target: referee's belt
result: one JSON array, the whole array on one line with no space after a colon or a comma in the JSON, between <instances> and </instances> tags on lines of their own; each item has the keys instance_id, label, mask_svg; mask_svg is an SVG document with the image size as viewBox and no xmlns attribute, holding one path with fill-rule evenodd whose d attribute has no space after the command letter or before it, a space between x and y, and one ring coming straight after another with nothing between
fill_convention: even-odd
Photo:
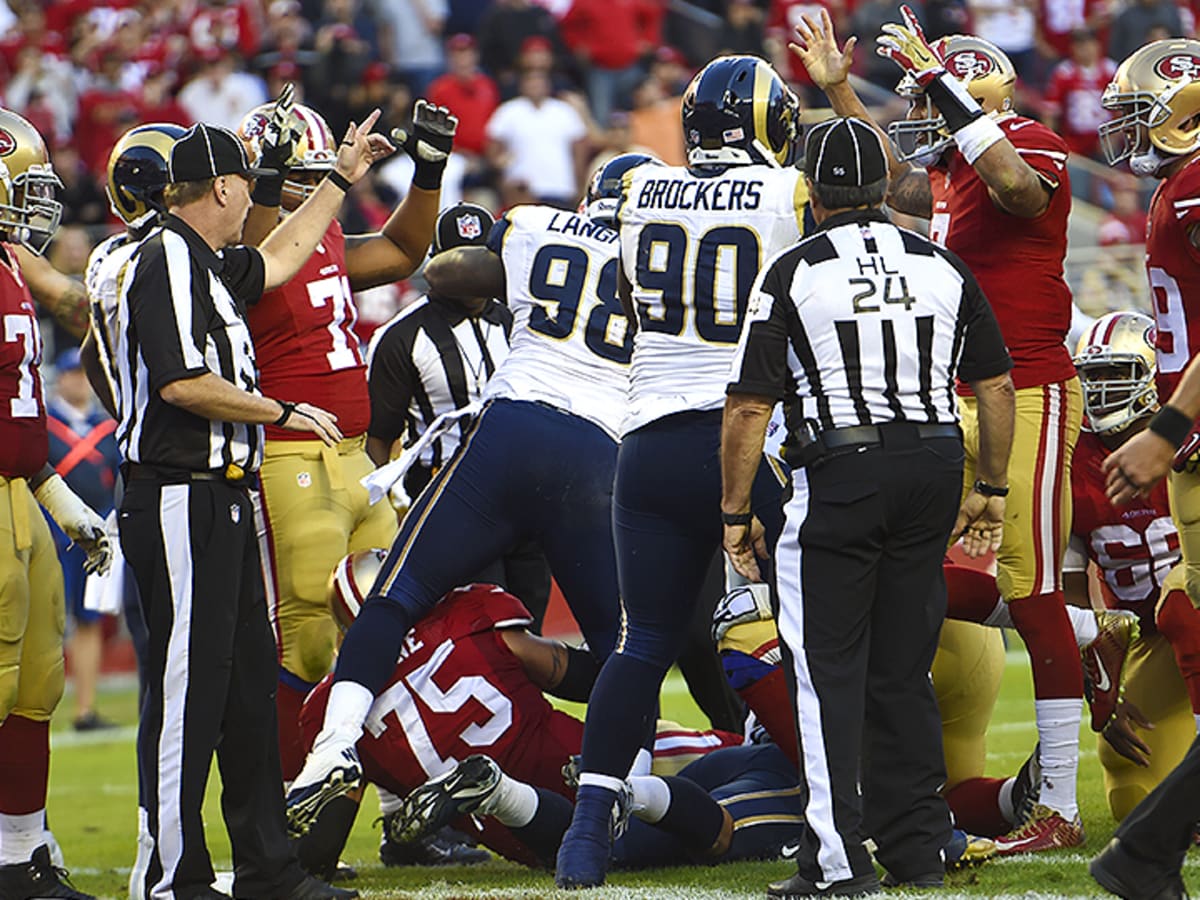
<instances>
[{"instance_id":1,"label":"referee's belt","mask_svg":"<svg viewBox=\"0 0 1200 900\"><path fill-rule=\"evenodd\" d=\"M191 471L172 467L129 462L123 465L122 469L126 482L139 481L152 481L164 484L192 482L220 482L234 487L243 488L257 487L257 473L247 471L235 464L230 464L221 469Z\"/></svg>"},{"instance_id":2,"label":"referee's belt","mask_svg":"<svg viewBox=\"0 0 1200 900\"><path fill-rule=\"evenodd\" d=\"M825 430L817 434L812 441L785 454L786 461L794 467L810 466L827 458L857 451L861 449L881 446L901 448L918 446L922 440L952 438L961 440L962 434L959 424L894 422L881 425L864 425Z\"/></svg>"}]
</instances>

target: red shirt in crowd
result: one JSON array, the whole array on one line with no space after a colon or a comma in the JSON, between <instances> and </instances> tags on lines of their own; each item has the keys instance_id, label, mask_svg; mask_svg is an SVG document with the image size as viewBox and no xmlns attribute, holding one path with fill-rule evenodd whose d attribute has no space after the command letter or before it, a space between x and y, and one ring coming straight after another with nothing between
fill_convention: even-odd
<instances>
[{"instance_id":1,"label":"red shirt in crowd","mask_svg":"<svg viewBox=\"0 0 1200 900\"><path fill-rule=\"evenodd\" d=\"M452 74L445 74L434 80L425 93L431 103L446 107L458 117L459 125L455 137L456 149L476 154L483 154L486 142L485 130L488 119L498 106L500 101L498 88L493 80L481 71L468 80L464 80Z\"/></svg>"},{"instance_id":2,"label":"red shirt in crowd","mask_svg":"<svg viewBox=\"0 0 1200 900\"><path fill-rule=\"evenodd\" d=\"M1116 63L1104 57L1095 66L1081 67L1070 59L1064 60L1055 67L1045 93L1045 100L1058 116L1058 132L1065 140L1072 154L1085 156L1093 156L1099 148L1098 127L1111 118L1111 113L1103 108L1101 101L1103 92L1116 73Z\"/></svg>"},{"instance_id":3,"label":"red shirt in crowd","mask_svg":"<svg viewBox=\"0 0 1200 900\"><path fill-rule=\"evenodd\" d=\"M1091 26L1095 30L1102 46L1107 46L1107 28L1096 29L1096 20L1109 5L1108 0L1039 0L1036 7L1037 20L1041 35L1059 57L1066 58L1070 56L1071 44L1071 32Z\"/></svg>"},{"instance_id":4,"label":"red shirt in crowd","mask_svg":"<svg viewBox=\"0 0 1200 900\"><path fill-rule=\"evenodd\" d=\"M623 69L635 63L643 53L657 47L660 43L663 6L656 0L575 0L560 24L562 37L572 51L584 54L593 64L605 69Z\"/></svg>"}]
</instances>

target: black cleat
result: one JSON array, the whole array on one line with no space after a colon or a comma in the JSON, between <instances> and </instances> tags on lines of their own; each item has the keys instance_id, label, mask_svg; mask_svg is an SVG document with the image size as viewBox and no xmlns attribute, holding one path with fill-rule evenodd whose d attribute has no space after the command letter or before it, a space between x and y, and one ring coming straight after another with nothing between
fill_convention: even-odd
<instances>
[{"instance_id":1,"label":"black cleat","mask_svg":"<svg viewBox=\"0 0 1200 900\"><path fill-rule=\"evenodd\" d=\"M447 827L410 843L400 843L392 839L388 820L399 812L384 817L384 836L380 848L380 862L389 867L419 865L424 866L459 865L473 865L491 861L492 857L489 852L473 844L466 836L451 828Z\"/></svg>"},{"instance_id":2,"label":"black cleat","mask_svg":"<svg viewBox=\"0 0 1200 900\"><path fill-rule=\"evenodd\" d=\"M75 890L70 884L67 871L53 865L47 846L43 844L36 849L28 862L0 866L0 897L4 900L83 900L97 900L94 896Z\"/></svg>"},{"instance_id":3,"label":"black cleat","mask_svg":"<svg viewBox=\"0 0 1200 900\"><path fill-rule=\"evenodd\" d=\"M356 890L335 887L309 875L287 896L287 900L350 900L359 896Z\"/></svg>"},{"instance_id":4,"label":"black cleat","mask_svg":"<svg viewBox=\"0 0 1200 900\"><path fill-rule=\"evenodd\" d=\"M843 896L852 897L877 895L883 892L878 877L871 873L833 882L813 882L796 873L786 880L769 884L766 895L770 900L792 900L796 898L814 896Z\"/></svg>"}]
</instances>

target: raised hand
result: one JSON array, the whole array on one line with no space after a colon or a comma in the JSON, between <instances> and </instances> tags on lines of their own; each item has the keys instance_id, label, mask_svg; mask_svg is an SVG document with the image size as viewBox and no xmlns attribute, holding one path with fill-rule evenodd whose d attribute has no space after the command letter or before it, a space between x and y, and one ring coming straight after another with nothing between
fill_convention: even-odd
<instances>
[{"instance_id":1,"label":"raised hand","mask_svg":"<svg viewBox=\"0 0 1200 900\"><path fill-rule=\"evenodd\" d=\"M381 115L380 109L375 109L360 126L351 122L339 146L336 165L336 170L351 182L355 182L365 175L373 162L378 158L377 154L383 149L378 140L372 141L373 137L382 139L386 144L386 139L382 135L372 136L370 132Z\"/></svg>"},{"instance_id":2,"label":"raised hand","mask_svg":"<svg viewBox=\"0 0 1200 900\"><path fill-rule=\"evenodd\" d=\"M892 60L923 87L939 75L945 72L944 61L929 43L915 14L909 6L903 4L900 9L904 24L887 23L882 28L882 34L877 37L877 54Z\"/></svg>"},{"instance_id":3,"label":"raised hand","mask_svg":"<svg viewBox=\"0 0 1200 900\"><path fill-rule=\"evenodd\" d=\"M451 152L459 120L446 107L436 106L420 98L415 105L411 132L397 127L391 133L392 138L415 162L443 163Z\"/></svg>"},{"instance_id":4,"label":"raised hand","mask_svg":"<svg viewBox=\"0 0 1200 900\"><path fill-rule=\"evenodd\" d=\"M789 50L802 62L816 86L822 90L845 81L851 68L854 48L858 37L852 36L846 40L844 47L838 47L832 21L827 10L823 8L815 21L806 14L802 16L802 22L795 27L796 41L788 44Z\"/></svg>"},{"instance_id":5,"label":"raised hand","mask_svg":"<svg viewBox=\"0 0 1200 900\"><path fill-rule=\"evenodd\" d=\"M264 168L271 169L283 174L289 169L294 157L296 145L304 131L304 124L295 109L293 84L289 82L284 85L257 140L259 153L258 165Z\"/></svg>"}]
</instances>

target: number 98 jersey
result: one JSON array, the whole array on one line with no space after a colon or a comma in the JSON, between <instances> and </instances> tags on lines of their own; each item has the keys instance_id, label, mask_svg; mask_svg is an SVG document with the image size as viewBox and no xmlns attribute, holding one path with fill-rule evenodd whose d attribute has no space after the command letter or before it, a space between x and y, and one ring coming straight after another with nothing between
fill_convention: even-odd
<instances>
[{"instance_id":1,"label":"number 98 jersey","mask_svg":"<svg viewBox=\"0 0 1200 900\"><path fill-rule=\"evenodd\" d=\"M1190 242L1190 231L1200 223L1200 161L1194 159L1160 183L1150 203L1146 241L1146 264L1152 295L1153 314L1156 322L1157 375L1156 384L1160 401L1165 403L1179 382L1191 358L1200 348L1200 274L1200 251Z\"/></svg>"},{"instance_id":2,"label":"number 98 jersey","mask_svg":"<svg viewBox=\"0 0 1200 900\"><path fill-rule=\"evenodd\" d=\"M617 296L618 235L614 231L581 215L545 206L524 205L509 210L491 230L487 247L500 256L506 273L507 301L514 318L509 354L488 383L483 399L500 398L542 402L589 420L617 439L626 407L632 339Z\"/></svg>"},{"instance_id":3,"label":"number 98 jersey","mask_svg":"<svg viewBox=\"0 0 1200 900\"><path fill-rule=\"evenodd\" d=\"M712 410L722 408L752 284L764 260L796 242L804 231L804 215L808 197L802 173L794 168L777 169L758 166L731 166L711 174L682 167L641 166L627 173L618 214L622 266L632 286L638 325L632 362L630 408L623 431L631 431L666 415L688 410Z\"/></svg>"}]
</instances>

